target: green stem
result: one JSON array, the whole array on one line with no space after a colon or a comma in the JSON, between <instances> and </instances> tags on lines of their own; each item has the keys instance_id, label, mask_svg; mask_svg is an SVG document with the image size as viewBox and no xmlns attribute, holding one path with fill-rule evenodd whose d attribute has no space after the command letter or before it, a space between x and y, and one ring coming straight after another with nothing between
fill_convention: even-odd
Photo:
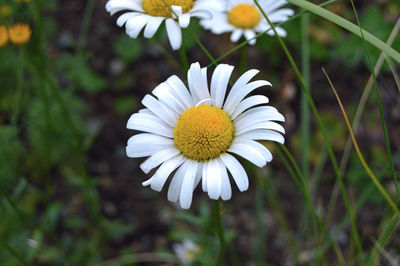
<instances>
[{"instance_id":1,"label":"green stem","mask_svg":"<svg viewBox=\"0 0 400 266\"><path fill-rule=\"evenodd\" d=\"M31 264L27 262L23 256L16 250L6 242L3 240L1 240L1 246L4 246L5 250L6 250L10 253L23 265L31 265Z\"/></svg>"},{"instance_id":2,"label":"green stem","mask_svg":"<svg viewBox=\"0 0 400 266\"><path fill-rule=\"evenodd\" d=\"M216 228L216 233L219 239L220 245L217 260L215 266L221 265L222 261L225 251L226 244L224 234L224 230L222 222L221 209L219 200L214 200L213 203L213 216Z\"/></svg>"},{"instance_id":3,"label":"green stem","mask_svg":"<svg viewBox=\"0 0 400 266\"><path fill-rule=\"evenodd\" d=\"M400 63L400 53L395 50L376 37L372 34L349 21L337 15L332 12L325 9L308 1L304 0L288 0L288 2L299 7L309 11L332 22L341 27L349 31L362 38L363 36L365 40L374 46L383 51L389 56L399 63Z\"/></svg>"},{"instance_id":4,"label":"green stem","mask_svg":"<svg viewBox=\"0 0 400 266\"><path fill-rule=\"evenodd\" d=\"M246 70L247 66L247 45L245 45L240 48L240 59L239 70L241 76Z\"/></svg>"},{"instance_id":5,"label":"green stem","mask_svg":"<svg viewBox=\"0 0 400 266\"><path fill-rule=\"evenodd\" d=\"M93 0L88 0L88 1L85 8L81 29L79 37L79 41L77 49L77 54L81 54L82 53L86 43L87 37L89 31L91 18L93 13L95 1Z\"/></svg>"},{"instance_id":6,"label":"green stem","mask_svg":"<svg viewBox=\"0 0 400 266\"><path fill-rule=\"evenodd\" d=\"M17 125L20 109L20 105L22 92L24 71L23 60L23 52L22 48L18 49L17 60L16 74L17 76L16 91L14 108L12 117L11 118L11 123L12 127Z\"/></svg>"},{"instance_id":7,"label":"green stem","mask_svg":"<svg viewBox=\"0 0 400 266\"><path fill-rule=\"evenodd\" d=\"M181 64L182 70L183 68L183 73L187 73L187 72L189 68L189 63L185 48L184 49L184 45L182 44L178 51L179 53Z\"/></svg>"}]
</instances>

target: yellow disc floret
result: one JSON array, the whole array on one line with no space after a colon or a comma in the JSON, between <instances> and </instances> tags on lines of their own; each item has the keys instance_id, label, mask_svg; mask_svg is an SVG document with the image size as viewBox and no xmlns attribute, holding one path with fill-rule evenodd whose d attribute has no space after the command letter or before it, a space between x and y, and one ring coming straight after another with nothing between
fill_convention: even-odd
<instances>
[{"instance_id":1,"label":"yellow disc floret","mask_svg":"<svg viewBox=\"0 0 400 266\"><path fill-rule=\"evenodd\" d=\"M31 34L31 30L29 26L30 25L19 23L17 24L16 24L10 28L9 29L9 37L12 43L19 45L24 44L29 41Z\"/></svg>"},{"instance_id":2,"label":"yellow disc floret","mask_svg":"<svg viewBox=\"0 0 400 266\"><path fill-rule=\"evenodd\" d=\"M250 4L240 4L235 6L229 11L228 16L228 22L238 28L247 29L256 27L260 21L261 17L259 12L256 7Z\"/></svg>"},{"instance_id":3,"label":"yellow disc floret","mask_svg":"<svg viewBox=\"0 0 400 266\"><path fill-rule=\"evenodd\" d=\"M199 105L201 106L188 108L179 118L174 130L174 141L177 147L186 157L198 161L203 161L216 158L230 147L234 136L234 126L229 116L224 111L217 107L204 105Z\"/></svg>"},{"instance_id":4,"label":"yellow disc floret","mask_svg":"<svg viewBox=\"0 0 400 266\"><path fill-rule=\"evenodd\" d=\"M177 6L181 6L182 8L182 12L185 13L189 12L192 8L194 3L193 0L143 0L142 5L145 12L150 15L154 16L170 18L172 17L172 13L170 9L170 7L174 5Z\"/></svg>"},{"instance_id":5,"label":"yellow disc floret","mask_svg":"<svg viewBox=\"0 0 400 266\"><path fill-rule=\"evenodd\" d=\"M0 25L0 47L1 47L7 44L8 40L8 32L6 26L2 25Z\"/></svg>"}]
</instances>

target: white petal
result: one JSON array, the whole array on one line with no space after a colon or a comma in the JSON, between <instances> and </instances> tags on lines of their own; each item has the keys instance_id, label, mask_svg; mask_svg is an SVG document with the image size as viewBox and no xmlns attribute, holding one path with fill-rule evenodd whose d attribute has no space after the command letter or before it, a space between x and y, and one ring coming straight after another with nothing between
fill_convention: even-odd
<instances>
[{"instance_id":1,"label":"white petal","mask_svg":"<svg viewBox=\"0 0 400 266\"><path fill-rule=\"evenodd\" d=\"M234 67L226 64L219 64L214 71L211 82L211 97L214 101L213 104L217 107L221 108L223 104L225 97L226 92L230 77Z\"/></svg>"},{"instance_id":2,"label":"white petal","mask_svg":"<svg viewBox=\"0 0 400 266\"><path fill-rule=\"evenodd\" d=\"M247 41L248 40L249 40L249 44L252 45L254 45L256 42L256 38L254 38L256 35L254 31L252 30L246 30L244 31L244 35Z\"/></svg>"},{"instance_id":3,"label":"white petal","mask_svg":"<svg viewBox=\"0 0 400 266\"><path fill-rule=\"evenodd\" d=\"M211 19L212 17L212 16L211 12L204 10L194 10L193 12L193 9L190 13L191 16L200 18L201 19Z\"/></svg>"},{"instance_id":4,"label":"white petal","mask_svg":"<svg viewBox=\"0 0 400 266\"><path fill-rule=\"evenodd\" d=\"M234 119L243 112L248 109L257 105L263 104L267 104L269 101L269 100L266 96L260 95L255 95L245 99L241 102L240 103L230 116L232 120Z\"/></svg>"},{"instance_id":5,"label":"white petal","mask_svg":"<svg viewBox=\"0 0 400 266\"><path fill-rule=\"evenodd\" d=\"M172 139L170 139L157 135L149 134L143 133L145 134L138 134L131 137L128 141L126 149L127 156L132 158L136 158L149 156L161 150L174 148L175 145Z\"/></svg>"},{"instance_id":6,"label":"white petal","mask_svg":"<svg viewBox=\"0 0 400 266\"><path fill-rule=\"evenodd\" d=\"M172 49L176 50L180 48L182 43L182 37L181 28L180 28L178 23L172 19L171 18L167 18L169 19L166 19L166 26L168 38L171 45Z\"/></svg>"},{"instance_id":7,"label":"white petal","mask_svg":"<svg viewBox=\"0 0 400 266\"><path fill-rule=\"evenodd\" d=\"M181 28L185 28L188 27L188 26L190 22L191 15L188 13L186 13L179 16L179 24Z\"/></svg>"},{"instance_id":8,"label":"white petal","mask_svg":"<svg viewBox=\"0 0 400 266\"><path fill-rule=\"evenodd\" d=\"M201 180L202 179L203 167L204 163L200 162L198 162L199 165L198 166L196 175L195 184L193 188L194 191L195 189Z\"/></svg>"},{"instance_id":9,"label":"white petal","mask_svg":"<svg viewBox=\"0 0 400 266\"><path fill-rule=\"evenodd\" d=\"M188 71L187 75L190 92L196 104L197 103L206 99L210 99L211 96L210 96L207 83L207 78L205 74L204 76L204 70L200 68L200 65L197 61L196 63L192 63Z\"/></svg>"},{"instance_id":10,"label":"white petal","mask_svg":"<svg viewBox=\"0 0 400 266\"><path fill-rule=\"evenodd\" d=\"M174 202L176 202L179 198L180 193L182 185L184 175L188 166L188 162L190 161L185 161L178 169L173 177L169 187L167 196L169 201Z\"/></svg>"},{"instance_id":11,"label":"white petal","mask_svg":"<svg viewBox=\"0 0 400 266\"><path fill-rule=\"evenodd\" d=\"M143 113L134 113L129 119L127 124L127 128L129 129L147 132L171 138L173 138L173 128L168 125L161 120L157 117L156 116Z\"/></svg>"},{"instance_id":12,"label":"white petal","mask_svg":"<svg viewBox=\"0 0 400 266\"><path fill-rule=\"evenodd\" d=\"M133 1L125 0L110 0L112 1L108 1L106 5L106 10L112 15L113 15L118 12L124 10L143 11L143 10L142 6L137 3Z\"/></svg>"},{"instance_id":13,"label":"white petal","mask_svg":"<svg viewBox=\"0 0 400 266\"><path fill-rule=\"evenodd\" d=\"M141 13L135 12L127 12L129 13L122 14L117 20L116 24L121 27L130 19L136 16L141 15Z\"/></svg>"},{"instance_id":14,"label":"white petal","mask_svg":"<svg viewBox=\"0 0 400 266\"><path fill-rule=\"evenodd\" d=\"M229 115L233 113L236 110L238 106L237 105L241 102L243 98L254 90L262 86L272 86L270 85L272 84L267 81L263 80L256 80L258 81L254 81L247 84L243 87L235 94L232 97L228 104L225 105L226 111Z\"/></svg>"},{"instance_id":15,"label":"white petal","mask_svg":"<svg viewBox=\"0 0 400 266\"><path fill-rule=\"evenodd\" d=\"M231 198L232 192L230 183L226 167L223 162L219 157L218 160L220 165L221 175L222 188L221 195L221 199L224 200L228 200Z\"/></svg>"},{"instance_id":16,"label":"white petal","mask_svg":"<svg viewBox=\"0 0 400 266\"><path fill-rule=\"evenodd\" d=\"M151 188L156 191L161 191L166 181L171 173L184 162L184 158L181 154L177 156L168 160L161 165L157 170L153 177L153 179L151 183Z\"/></svg>"},{"instance_id":17,"label":"white petal","mask_svg":"<svg viewBox=\"0 0 400 266\"><path fill-rule=\"evenodd\" d=\"M264 140L275 141L279 143L284 144L285 139L284 138L280 133L270 130L262 129L259 129L255 130L249 131L239 136L235 136L235 141L238 140L244 140L248 139L255 140Z\"/></svg>"},{"instance_id":18,"label":"white petal","mask_svg":"<svg viewBox=\"0 0 400 266\"><path fill-rule=\"evenodd\" d=\"M240 76L239 78L232 87L231 91L230 92L224 105L224 111L226 111L226 107L227 105L229 106L231 101L233 100L234 95L244 87L253 77L259 73L259 70L254 69L250 69L252 70L249 70Z\"/></svg>"},{"instance_id":19,"label":"white petal","mask_svg":"<svg viewBox=\"0 0 400 266\"><path fill-rule=\"evenodd\" d=\"M178 114L174 112L169 108L150 95L146 95L142 100L142 104L145 106L152 112L160 119L168 124L172 127L175 127L178 118Z\"/></svg>"},{"instance_id":20,"label":"white petal","mask_svg":"<svg viewBox=\"0 0 400 266\"><path fill-rule=\"evenodd\" d=\"M207 177L208 165L209 161L208 163L207 161L203 163L202 176L202 190L205 192L207 192Z\"/></svg>"},{"instance_id":21,"label":"white petal","mask_svg":"<svg viewBox=\"0 0 400 266\"><path fill-rule=\"evenodd\" d=\"M128 20L126 24L126 32L128 35L130 37L134 39L137 38L143 28L149 20L151 17L147 15L138 15Z\"/></svg>"},{"instance_id":22,"label":"white petal","mask_svg":"<svg viewBox=\"0 0 400 266\"><path fill-rule=\"evenodd\" d=\"M224 154L220 156L220 158L223 162L231 174L239 190L242 192L247 190L249 186L249 181L246 173L243 167L236 158L235 158L231 155L227 153Z\"/></svg>"},{"instance_id":23,"label":"white petal","mask_svg":"<svg viewBox=\"0 0 400 266\"><path fill-rule=\"evenodd\" d=\"M260 121L262 122L244 124L244 125L239 127L235 125L235 132L236 136L240 136L240 135L253 130L264 129L269 129L274 130L280 132L284 134L285 133L285 129L279 124L275 122L269 121Z\"/></svg>"},{"instance_id":24,"label":"white petal","mask_svg":"<svg viewBox=\"0 0 400 266\"><path fill-rule=\"evenodd\" d=\"M173 5L171 6L172 14L173 18L175 19L180 17L181 16L183 12L182 11L182 7L178 5Z\"/></svg>"},{"instance_id":25,"label":"white petal","mask_svg":"<svg viewBox=\"0 0 400 266\"><path fill-rule=\"evenodd\" d=\"M180 114L184 112L186 108L183 102L173 94L172 89L167 83L164 82L160 84L153 90L153 94L157 96L157 97L161 102L169 107L178 114Z\"/></svg>"},{"instance_id":26,"label":"white petal","mask_svg":"<svg viewBox=\"0 0 400 266\"><path fill-rule=\"evenodd\" d=\"M239 29L237 29L233 31L231 35L230 40L233 42L237 42L241 37L243 33L243 30Z\"/></svg>"},{"instance_id":27,"label":"white petal","mask_svg":"<svg viewBox=\"0 0 400 266\"><path fill-rule=\"evenodd\" d=\"M243 113L237 117L234 121L235 127L239 128L244 127L253 123L256 123L264 121L271 121L269 120L285 122L285 119L282 114L279 113L276 108L275 108L271 106L259 106L261 107L256 107L248 110Z\"/></svg>"},{"instance_id":28,"label":"white petal","mask_svg":"<svg viewBox=\"0 0 400 266\"><path fill-rule=\"evenodd\" d=\"M187 109L195 105L192 96L190 95L188 90L182 81L175 75L174 75L167 79L166 84L171 87L172 91L171 91L174 96L180 99Z\"/></svg>"},{"instance_id":29,"label":"white petal","mask_svg":"<svg viewBox=\"0 0 400 266\"><path fill-rule=\"evenodd\" d=\"M221 195L222 190L221 171L220 167L221 169L220 163L216 160L210 160L207 165L207 190L208 194L211 199L218 200Z\"/></svg>"},{"instance_id":30,"label":"white petal","mask_svg":"<svg viewBox=\"0 0 400 266\"><path fill-rule=\"evenodd\" d=\"M140 167L143 171L144 173L148 174L150 171L164 162L176 156L181 153L177 148L173 147L174 148L164 149L159 151L155 153L140 165Z\"/></svg>"},{"instance_id":31,"label":"white petal","mask_svg":"<svg viewBox=\"0 0 400 266\"><path fill-rule=\"evenodd\" d=\"M150 19L149 20L145 28L144 33L144 37L147 38L152 38L165 18L163 17L154 17Z\"/></svg>"},{"instance_id":32,"label":"white petal","mask_svg":"<svg viewBox=\"0 0 400 266\"><path fill-rule=\"evenodd\" d=\"M268 159L273 159L265 156L267 155L259 151L259 149L254 147L254 145L250 145L250 140L249 143L245 143L241 142L237 143L233 143L227 151L235 153L244 158L248 160L260 168L265 166L267 162Z\"/></svg>"},{"instance_id":33,"label":"white petal","mask_svg":"<svg viewBox=\"0 0 400 266\"><path fill-rule=\"evenodd\" d=\"M180 204L183 209L188 209L190 206L192 201L193 191L198 165L198 163L194 161L187 161L189 162L189 166L188 166L184 175L180 194Z\"/></svg>"}]
</instances>

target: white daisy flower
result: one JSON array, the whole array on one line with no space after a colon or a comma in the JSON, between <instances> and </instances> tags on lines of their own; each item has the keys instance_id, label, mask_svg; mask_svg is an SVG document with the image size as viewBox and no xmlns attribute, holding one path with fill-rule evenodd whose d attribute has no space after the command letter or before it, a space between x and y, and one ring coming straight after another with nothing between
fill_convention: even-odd
<instances>
[{"instance_id":1,"label":"white daisy flower","mask_svg":"<svg viewBox=\"0 0 400 266\"><path fill-rule=\"evenodd\" d=\"M228 32L232 32L231 37L231 42L237 42L243 35L252 44L256 44L256 39L252 39L257 35L255 34L266 31L271 28L268 22L255 4L253 0L231 0L226 2L218 8L212 9L212 19L202 19L201 24L205 29L209 29L215 34L220 34ZM279 23L285 21L294 14L293 10L288 8L278 9L288 2L284 0L259 0L260 5L272 23ZM286 31L278 26L275 28L280 37L286 37ZM272 35L275 34L271 29L267 34Z\"/></svg>"},{"instance_id":2,"label":"white daisy flower","mask_svg":"<svg viewBox=\"0 0 400 266\"><path fill-rule=\"evenodd\" d=\"M173 249L175 253L179 259L183 264L189 264L193 262L195 258L195 254L201 252L201 248L193 242L190 240L185 239L182 243L177 243L173 245Z\"/></svg>"},{"instance_id":3,"label":"white daisy flower","mask_svg":"<svg viewBox=\"0 0 400 266\"><path fill-rule=\"evenodd\" d=\"M269 81L261 80L249 82L259 71L254 69L247 71L237 80L226 97L228 83L234 66L223 64L217 66L211 79L210 90L208 85L206 68L201 68L199 63L193 63L190 68L187 75L189 90L177 76L172 76L153 90L155 97L147 94L142 101L145 108L132 115L128 121L126 128L146 132L131 137L126 148L127 156L134 158L151 156L139 166L147 175L153 168L159 167L152 177L142 184L160 192L168 178L176 169L169 186L168 199L173 202L179 201L182 208L187 209L191 205L193 191L201 180L203 190L212 199L230 200L231 196L231 187L228 171L229 171L239 190L244 191L248 189L249 183L247 175L243 167L232 154L236 154L248 160L259 167L263 167L272 160L272 154L266 147L254 140L268 140L284 143L284 128L274 121L284 122L284 117L274 107L264 105L269 102L268 98L262 95L256 95L245 98L249 93L262 86L270 86Z\"/></svg>"},{"instance_id":4,"label":"white daisy flower","mask_svg":"<svg viewBox=\"0 0 400 266\"><path fill-rule=\"evenodd\" d=\"M127 34L132 38L137 38L144 27L144 38L152 38L163 21L165 20L167 34L171 45L173 49L180 49L182 42L182 37L181 28L185 28L189 25L191 17L198 17L204 19L211 19L211 14L206 10L212 9L215 4L213 0L127 0L109 0L106 5L106 10L112 15L120 11L129 11L120 16L117 21L117 25L121 27L125 25Z\"/></svg>"}]
</instances>

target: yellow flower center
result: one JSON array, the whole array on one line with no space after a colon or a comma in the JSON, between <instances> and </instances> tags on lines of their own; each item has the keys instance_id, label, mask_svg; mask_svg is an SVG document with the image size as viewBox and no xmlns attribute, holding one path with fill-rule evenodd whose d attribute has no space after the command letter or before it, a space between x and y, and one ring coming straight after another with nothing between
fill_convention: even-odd
<instances>
[{"instance_id":1,"label":"yellow flower center","mask_svg":"<svg viewBox=\"0 0 400 266\"><path fill-rule=\"evenodd\" d=\"M7 44L8 40L8 32L6 27L4 26L0 26L0 47L1 47Z\"/></svg>"},{"instance_id":2,"label":"yellow flower center","mask_svg":"<svg viewBox=\"0 0 400 266\"><path fill-rule=\"evenodd\" d=\"M200 106L187 109L179 118L174 130L174 141L179 150L188 158L198 161L203 161L216 158L230 147L234 136L234 126L229 116L221 109L213 106L201 105Z\"/></svg>"},{"instance_id":3,"label":"yellow flower center","mask_svg":"<svg viewBox=\"0 0 400 266\"><path fill-rule=\"evenodd\" d=\"M229 11L228 16L228 22L238 28L248 29L249 28L253 28L259 24L261 17L259 12L256 7L250 4L240 4L235 6Z\"/></svg>"},{"instance_id":4,"label":"yellow flower center","mask_svg":"<svg viewBox=\"0 0 400 266\"><path fill-rule=\"evenodd\" d=\"M18 45L23 44L29 41L31 34L31 30L28 24L16 24L10 28L9 29L9 37L12 43L16 44Z\"/></svg>"},{"instance_id":5,"label":"yellow flower center","mask_svg":"<svg viewBox=\"0 0 400 266\"><path fill-rule=\"evenodd\" d=\"M170 9L171 6L173 5L182 7L182 12L185 13L189 12L192 8L194 4L194 0L143 0L142 5L145 12L150 15L154 16L170 18L172 17L172 13ZM165 4L166 2L168 6Z\"/></svg>"}]
</instances>

